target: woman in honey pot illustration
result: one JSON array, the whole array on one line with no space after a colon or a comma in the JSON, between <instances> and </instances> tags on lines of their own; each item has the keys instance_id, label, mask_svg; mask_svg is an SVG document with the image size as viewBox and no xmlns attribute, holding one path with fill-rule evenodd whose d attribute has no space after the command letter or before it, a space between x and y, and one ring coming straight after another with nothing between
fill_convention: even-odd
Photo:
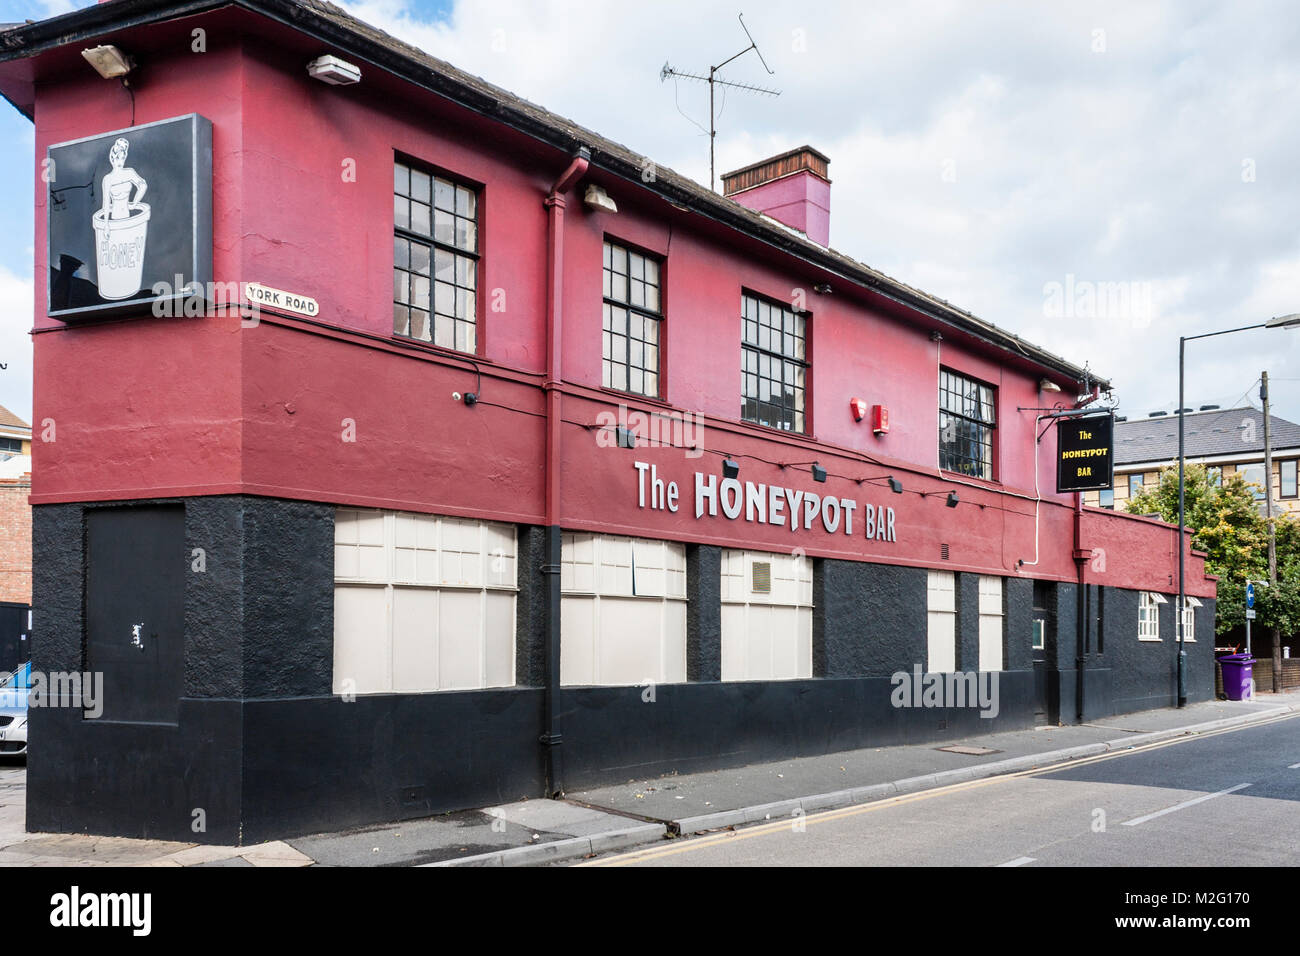
<instances>
[{"instance_id":1,"label":"woman in honey pot illustration","mask_svg":"<svg viewBox=\"0 0 1300 956\"><path fill-rule=\"evenodd\" d=\"M147 189L147 182L133 169L125 166L130 143L124 138L118 138L110 149L109 158L112 169L102 180L103 205L92 217L92 226L96 235L96 255L99 295L106 299L124 299L135 295L141 287L150 206L142 201Z\"/></svg>"}]
</instances>

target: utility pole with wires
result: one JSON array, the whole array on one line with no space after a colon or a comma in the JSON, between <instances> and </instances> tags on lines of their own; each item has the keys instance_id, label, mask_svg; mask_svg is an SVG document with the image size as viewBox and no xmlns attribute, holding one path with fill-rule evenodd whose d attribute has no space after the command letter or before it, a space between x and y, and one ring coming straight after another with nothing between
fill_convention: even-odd
<instances>
[{"instance_id":1,"label":"utility pole with wires","mask_svg":"<svg viewBox=\"0 0 1300 956\"><path fill-rule=\"evenodd\" d=\"M1267 528L1268 583L1275 591L1277 584L1277 570L1275 536L1275 522L1272 504L1272 485L1273 465L1271 441L1270 403L1268 385L1268 372L1264 370L1261 377L1260 397L1262 404L1265 463L1264 487L1265 493L1265 513ZM1282 689L1282 657L1280 628L1274 626L1271 631L1272 645L1272 691L1279 694Z\"/></svg>"},{"instance_id":2,"label":"utility pole with wires","mask_svg":"<svg viewBox=\"0 0 1300 956\"><path fill-rule=\"evenodd\" d=\"M666 62L660 72L661 82L671 77L701 81L709 83L709 106L710 118L708 134L710 141L710 190L715 189L715 156L716 118L714 106L715 98L715 87L720 86L728 88L775 97L781 95L781 91L755 85L718 79L716 75L722 68L750 51L754 51L769 75L774 75L774 72L767 64L743 20L743 12L738 17L741 26L750 42L749 46L715 66L709 66L708 76L677 71Z\"/></svg>"}]
</instances>

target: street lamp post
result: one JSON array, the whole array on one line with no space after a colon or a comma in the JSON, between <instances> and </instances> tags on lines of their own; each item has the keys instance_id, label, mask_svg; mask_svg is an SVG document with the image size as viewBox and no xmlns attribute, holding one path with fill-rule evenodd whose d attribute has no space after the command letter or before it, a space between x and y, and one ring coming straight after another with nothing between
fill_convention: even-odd
<instances>
[{"instance_id":1,"label":"street lamp post","mask_svg":"<svg viewBox=\"0 0 1300 956\"><path fill-rule=\"evenodd\" d=\"M1185 582L1185 557L1186 547L1184 542L1185 516L1185 342L1194 340L1262 328L1292 328L1300 326L1300 312L1272 318L1263 323L1203 334L1179 337L1179 390L1177 414L1178 418L1178 511L1179 548L1178 563L1179 592L1175 618L1177 677L1177 706L1181 708L1186 704L1185 670L1184 665L1185 653L1184 648L1186 635L1182 634L1186 603ZM1266 475L1266 490L1271 489L1271 476Z\"/></svg>"}]
</instances>

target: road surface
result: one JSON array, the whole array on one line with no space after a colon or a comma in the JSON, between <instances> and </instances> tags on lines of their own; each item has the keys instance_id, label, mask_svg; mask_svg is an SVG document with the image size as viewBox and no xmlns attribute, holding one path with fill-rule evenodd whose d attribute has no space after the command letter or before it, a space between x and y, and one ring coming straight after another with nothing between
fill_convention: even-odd
<instances>
[{"instance_id":1,"label":"road surface","mask_svg":"<svg viewBox=\"0 0 1300 956\"><path fill-rule=\"evenodd\" d=\"M1300 865L1300 714L1242 728L1202 735L1070 763L1051 769L980 780L868 804L799 816L731 831L694 836L634 852L594 859L582 865L691 866L1096 866L1129 867Z\"/></svg>"}]
</instances>

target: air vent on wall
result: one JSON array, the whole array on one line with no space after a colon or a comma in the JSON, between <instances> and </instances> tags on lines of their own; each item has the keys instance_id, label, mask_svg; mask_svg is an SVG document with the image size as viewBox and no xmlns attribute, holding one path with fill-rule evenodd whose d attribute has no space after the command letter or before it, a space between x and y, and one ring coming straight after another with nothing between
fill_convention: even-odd
<instances>
[{"instance_id":1,"label":"air vent on wall","mask_svg":"<svg viewBox=\"0 0 1300 956\"><path fill-rule=\"evenodd\" d=\"M771 594L771 563L755 561L752 565L751 576L751 592L757 594Z\"/></svg>"},{"instance_id":2,"label":"air vent on wall","mask_svg":"<svg viewBox=\"0 0 1300 956\"><path fill-rule=\"evenodd\" d=\"M950 559L949 544L945 543L941 543L941 559L946 561Z\"/></svg>"}]
</instances>

